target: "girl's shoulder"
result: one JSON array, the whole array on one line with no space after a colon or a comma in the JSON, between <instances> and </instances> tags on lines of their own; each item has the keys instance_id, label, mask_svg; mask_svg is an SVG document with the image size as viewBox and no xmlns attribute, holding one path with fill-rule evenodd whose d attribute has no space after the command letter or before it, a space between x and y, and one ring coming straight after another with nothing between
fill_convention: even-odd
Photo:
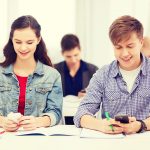
<instances>
[{"instance_id":1,"label":"girl's shoulder","mask_svg":"<svg viewBox=\"0 0 150 150\"><path fill-rule=\"evenodd\" d=\"M60 73L57 71L58 70L53 67L45 65L43 65L43 70L45 75L46 74L57 76L60 76Z\"/></svg>"}]
</instances>

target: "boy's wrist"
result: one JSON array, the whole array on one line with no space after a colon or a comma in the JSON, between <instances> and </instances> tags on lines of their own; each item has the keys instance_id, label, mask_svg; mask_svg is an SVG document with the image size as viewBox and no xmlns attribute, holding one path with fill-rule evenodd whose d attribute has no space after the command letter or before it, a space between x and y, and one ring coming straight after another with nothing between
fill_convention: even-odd
<instances>
[{"instance_id":1,"label":"boy's wrist","mask_svg":"<svg viewBox=\"0 0 150 150\"><path fill-rule=\"evenodd\" d=\"M135 133L141 133L147 130L147 127L144 121L142 120L138 120L136 121L140 123L140 127L138 131Z\"/></svg>"}]
</instances>

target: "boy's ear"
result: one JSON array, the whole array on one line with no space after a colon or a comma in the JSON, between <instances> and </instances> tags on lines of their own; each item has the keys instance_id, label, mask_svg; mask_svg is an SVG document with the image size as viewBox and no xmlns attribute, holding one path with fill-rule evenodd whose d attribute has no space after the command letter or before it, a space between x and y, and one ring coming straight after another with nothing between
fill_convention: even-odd
<instances>
[{"instance_id":1,"label":"boy's ear","mask_svg":"<svg viewBox=\"0 0 150 150\"><path fill-rule=\"evenodd\" d=\"M141 50L143 48L144 40L145 39L141 39Z\"/></svg>"}]
</instances>

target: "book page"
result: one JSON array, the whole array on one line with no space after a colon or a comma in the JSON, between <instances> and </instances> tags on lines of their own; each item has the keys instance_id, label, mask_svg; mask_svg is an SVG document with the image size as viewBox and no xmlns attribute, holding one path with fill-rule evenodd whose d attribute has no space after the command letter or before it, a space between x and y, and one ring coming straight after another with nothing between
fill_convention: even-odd
<instances>
[{"instance_id":1,"label":"book page","mask_svg":"<svg viewBox=\"0 0 150 150\"><path fill-rule=\"evenodd\" d=\"M69 125L65 126L67 125L56 125L56 126L45 128L44 127L35 129L35 130L30 131L26 131L20 128L15 134L16 135L39 135L54 136L76 136L77 134L77 137L80 133L80 130L82 129L76 128L76 127L72 125L68 126Z\"/></svg>"},{"instance_id":2,"label":"book page","mask_svg":"<svg viewBox=\"0 0 150 150\"><path fill-rule=\"evenodd\" d=\"M126 137L122 134L112 134L114 135L110 134L106 134L99 131L92 130L84 128L83 128L80 135L81 138L94 138L109 139L113 139L122 138Z\"/></svg>"},{"instance_id":3,"label":"book page","mask_svg":"<svg viewBox=\"0 0 150 150\"><path fill-rule=\"evenodd\" d=\"M62 136L60 135L64 136L62 135L67 136L79 136L81 131L81 129L76 127L73 125L59 125L55 126L48 128L47 132L48 136L50 132L50 135L59 135Z\"/></svg>"},{"instance_id":4,"label":"book page","mask_svg":"<svg viewBox=\"0 0 150 150\"><path fill-rule=\"evenodd\" d=\"M34 130L28 131L24 130L23 128L19 128L18 131L14 132L14 135L22 136L25 135L45 135L46 132L44 127L40 127L42 128L38 128Z\"/></svg>"}]
</instances>

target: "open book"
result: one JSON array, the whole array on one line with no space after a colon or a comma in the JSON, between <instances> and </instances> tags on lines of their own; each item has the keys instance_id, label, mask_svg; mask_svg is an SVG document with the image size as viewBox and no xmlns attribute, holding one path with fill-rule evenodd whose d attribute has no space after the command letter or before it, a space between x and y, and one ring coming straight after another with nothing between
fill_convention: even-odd
<instances>
[{"instance_id":1,"label":"open book","mask_svg":"<svg viewBox=\"0 0 150 150\"><path fill-rule=\"evenodd\" d=\"M19 129L16 133L15 131L15 135L21 136L28 135L38 135L53 136L79 136L80 132L81 129L74 127L76 126L71 126L71 125L69 126L61 125L57 125L55 126L46 128L42 127L43 128L38 128L35 130L30 131L26 131L22 129Z\"/></svg>"},{"instance_id":2,"label":"open book","mask_svg":"<svg viewBox=\"0 0 150 150\"><path fill-rule=\"evenodd\" d=\"M123 138L126 137L122 134L112 134L114 135L110 134L106 134L99 131L92 130L83 128L80 135L81 138L94 138L109 139L114 139Z\"/></svg>"}]
</instances>

